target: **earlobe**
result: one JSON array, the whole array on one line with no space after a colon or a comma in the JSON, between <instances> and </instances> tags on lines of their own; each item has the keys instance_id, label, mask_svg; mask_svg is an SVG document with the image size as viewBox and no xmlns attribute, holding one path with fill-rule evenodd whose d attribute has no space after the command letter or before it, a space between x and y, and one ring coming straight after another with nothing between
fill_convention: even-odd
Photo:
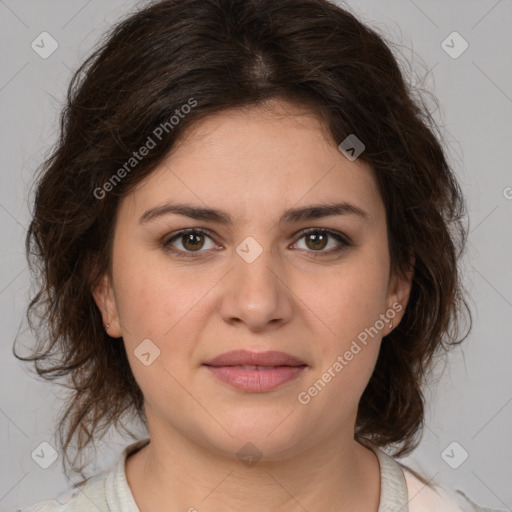
<instances>
[{"instance_id":1,"label":"earlobe","mask_svg":"<svg viewBox=\"0 0 512 512\"><path fill-rule=\"evenodd\" d=\"M97 284L92 290L92 295L101 314L104 327L109 336L114 337L118 337L122 336L118 316L117 307L113 290L109 277L105 273Z\"/></svg>"}]
</instances>

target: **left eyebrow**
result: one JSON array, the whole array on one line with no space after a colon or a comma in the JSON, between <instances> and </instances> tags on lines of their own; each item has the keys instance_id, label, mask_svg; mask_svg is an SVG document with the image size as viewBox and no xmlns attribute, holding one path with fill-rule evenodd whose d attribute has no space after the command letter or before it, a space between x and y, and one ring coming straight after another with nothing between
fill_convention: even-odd
<instances>
[{"instance_id":1,"label":"left eyebrow","mask_svg":"<svg viewBox=\"0 0 512 512\"><path fill-rule=\"evenodd\" d=\"M162 216L172 214L179 215L202 221L216 223L223 225L233 225L233 219L230 214L222 210L207 208L203 208L188 204L178 203L165 203L165 204L152 208L143 213L139 220L139 224L144 224ZM322 218L331 216L344 215L352 215L360 217L366 221L370 220L369 214L356 205L346 202L331 204L318 204L305 207L286 210L282 215L279 222L280 224L289 223L294 223Z\"/></svg>"}]
</instances>

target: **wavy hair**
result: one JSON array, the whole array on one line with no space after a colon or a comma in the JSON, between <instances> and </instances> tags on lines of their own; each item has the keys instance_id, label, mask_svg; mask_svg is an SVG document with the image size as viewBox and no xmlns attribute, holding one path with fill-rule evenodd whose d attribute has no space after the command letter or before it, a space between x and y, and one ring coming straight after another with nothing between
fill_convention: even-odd
<instances>
[{"instance_id":1,"label":"wavy hair","mask_svg":"<svg viewBox=\"0 0 512 512\"><path fill-rule=\"evenodd\" d=\"M47 380L59 379L71 391L58 425L59 443L74 472L84 469L68 456L72 446L80 453L113 426L125 428L121 418L131 412L146 425L143 395L131 372L122 339L112 339L105 331L91 291L102 274L112 271L111 249L119 201L156 168L189 126L206 116L227 109L257 106L278 97L308 108L321 118L337 145L353 133L367 146L360 157L374 172L386 209L392 271L405 275L413 255L415 264L411 293L404 317L382 344L376 366L359 404L355 436L392 450L395 457L407 454L418 444L424 421L424 386L438 357L465 338L471 329L471 314L465 298L458 263L466 244L465 201L442 144L439 129L416 88L408 84L387 40L347 11L326 0L165 0L145 5L116 23L73 75L61 115L59 137L47 159L40 165L34 184L36 190L26 242L27 261L38 287L25 312L36 343L28 358L13 354L20 360L33 362L38 375ZM171 129L166 130L159 142L134 168L99 198L98 192L145 141L193 98L198 104ZM470 327L461 337L461 317L468 312Z\"/></svg>"}]
</instances>

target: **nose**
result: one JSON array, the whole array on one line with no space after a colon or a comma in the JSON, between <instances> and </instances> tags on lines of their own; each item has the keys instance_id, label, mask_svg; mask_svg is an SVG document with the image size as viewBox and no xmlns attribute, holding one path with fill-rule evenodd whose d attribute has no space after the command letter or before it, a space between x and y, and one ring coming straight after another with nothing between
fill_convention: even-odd
<instances>
[{"instance_id":1,"label":"nose","mask_svg":"<svg viewBox=\"0 0 512 512\"><path fill-rule=\"evenodd\" d=\"M286 270L277 257L273 255L270 249L265 248L253 259L254 253L249 257L245 257L249 252L244 253L243 249L255 250L249 245L240 244L239 251L233 254L233 267L224 280L224 287L221 299L220 313L225 321L232 324L243 323L252 331L260 331L266 329L271 325L275 327L286 323L290 320L293 310L293 294L287 282Z\"/></svg>"}]
</instances>

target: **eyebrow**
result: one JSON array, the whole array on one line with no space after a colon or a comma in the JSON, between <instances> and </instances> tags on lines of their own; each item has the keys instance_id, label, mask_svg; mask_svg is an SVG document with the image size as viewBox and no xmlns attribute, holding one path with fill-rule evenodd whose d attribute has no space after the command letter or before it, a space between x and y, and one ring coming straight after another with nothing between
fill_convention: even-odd
<instances>
[{"instance_id":1,"label":"eyebrow","mask_svg":"<svg viewBox=\"0 0 512 512\"><path fill-rule=\"evenodd\" d=\"M198 207L189 204L177 203L167 203L150 209L143 213L139 220L139 224L144 224L165 215L174 214L183 216L202 221L216 223L223 225L233 225L233 219L230 214L225 211L216 209ZM342 202L331 204L317 204L305 207L286 210L282 215L278 224L293 223L317 219L325 217L341 215L352 215L357 216L367 221L371 220L369 214L356 205L346 202Z\"/></svg>"}]
</instances>

